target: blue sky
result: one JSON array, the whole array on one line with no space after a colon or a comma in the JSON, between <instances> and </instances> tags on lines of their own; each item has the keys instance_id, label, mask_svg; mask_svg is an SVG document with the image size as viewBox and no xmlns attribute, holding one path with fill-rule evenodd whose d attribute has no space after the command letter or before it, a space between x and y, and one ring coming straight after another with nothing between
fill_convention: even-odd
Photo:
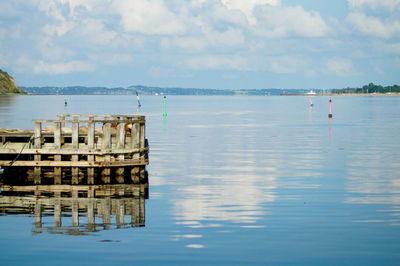
<instances>
[{"instance_id":1,"label":"blue sky","mask_svg":"<svg viewBox=\"0 0 400 266\"><path fill-rule=\"evenodd\" d=\"M0 0L0 68L10 73L19 86L66 86L73 85L119 87L142 84L153 86L227 89L294 88L330 88L359 87L370 82L383 85L400 84L400 0L168 0L18 0L12 1Z\"/></svg>"}]
</instances>

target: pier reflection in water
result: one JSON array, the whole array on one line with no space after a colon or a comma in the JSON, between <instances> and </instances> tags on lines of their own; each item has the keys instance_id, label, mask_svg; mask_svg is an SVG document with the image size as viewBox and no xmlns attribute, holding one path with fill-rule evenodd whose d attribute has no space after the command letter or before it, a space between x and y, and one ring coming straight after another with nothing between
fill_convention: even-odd
<instances>
[{"instance_id":1,"label":"pier reflection in water","mask_svg":"<svg viewBox=\"0 0 400 266\"><path fill-rule=\"evenodd\" d=\"M27 214L31 215L33 224L32 230L33 234L49 233L54 234L83 235L89 234L103 230L118 229L134 227L141 227L145 226L145 201L148 197L148 190L146 186L142 185L128 185L123 185L81 186L59 185L45 186L41 185L35 186L10 186L4 185L0 194L0 211L3 215L18 214Z\"/></svg>"}]
</instances>

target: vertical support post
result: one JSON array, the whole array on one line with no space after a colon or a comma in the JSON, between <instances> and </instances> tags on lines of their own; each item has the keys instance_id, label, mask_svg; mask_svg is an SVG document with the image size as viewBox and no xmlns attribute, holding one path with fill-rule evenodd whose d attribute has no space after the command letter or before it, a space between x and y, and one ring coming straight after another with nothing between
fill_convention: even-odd
<instances>
[{"instance_id":1,"label":"vertical support post","mask_svg":"<svg viewBox=\"0 0 400 266\"><path fill-rule=\"evenodd\" d=\"M140 224L142 224L142 226L145 222L145 201L143 196L142 195L139 199L139 206L140 210L139 219Z\"/></svg>"},{"instance_id":2,"label":"vertical support post","mask_svg":"<svg viewBox=\"0 0 400 266\"><path fill-rule=\"evenodd\" d=\"M61 122L61 128L64 127L65 127L65 115L59 114L61 115L57 115L59 119Z\"/></svg>"},{"instance_id":3,"label":"vertical support post","mask_svg":"<svg viewBox=\"0 0 400 266\"><path fill-rule=\"evenodd\" d=\"M106 122L103 126L103 148L105 151L111 149L111 124L110 122ZM103 182L107 184L110 183L110 168L107 167L102 170L102 176ZM110 162L111 160L111 156L109 155L105 155L104 160L106 162Z\"/></svg>"},{"instance_id":4,"label":"vertical support post","mask_svg":"<svg viewBox=\"0 0 400 266\"><path fill-rule=\"evenodd\" d=\"M95 230L95 223L94 206L94 199L91 197L89 197L88 202L87 209L88 225L88 229L90 232L94 232Z\"/></svg>"},{"instance_id":5,"label":"vertical support post","mask_svg":"<svg viewBox=\"0 0 400 266\"><path fill-rule=\"evenodd\" d=\"M78 227L79 225L79 211L78 194L78 190L74 189L72 191L72 226L74 227Z\"/></svg>"},{"instance_id":6,"label":"vertical support post","mask_svg":"<svg viewBox=\"0 0 400 266\"><path fill-rule=\"evenodd\" d=\"M36 122L35 120L34 127L34 148L37 149L41 149L41 129L42 125L41 122ZM41 167L34 167L34 184L41 184ZM34 157L35 162L40 162L41 160L41 155L39 154L35 154Z\"/></svg>"},{"instance_id":7,"label":"vertical support post","mask_svg":"<svg viewBox=\"0 0 400 266\"><path fill-rule=\"evenodd\" d=\"M89 188L88 191L88 202L87 209L88 225L88 229L90 232L94 232L95 230L95 218L94 209L95 203L94 194L94 190L93 188Z\"/></svg>"},{"instance_id":8,"label":"vertical support post","mask_svg":"<svg viewBox=\"0 0 400 266\"><path fill-rule=\"evenodd\" d=\"M117 142L116 143L117 149L121 149L125 148L125 123L118 123L117 128L117 133L116 138Z\"/></svg>"},{"instance_id":9,"label":"vertical support post","mask_svg":"<svg viewBox=\"0 0 400 266\"><path fill-rule=\"evenodd\" d=\"M116 145L118 150L126 148L125 147L125 137L126 139L125 132L125 123L119 123L117 126L117 133L116 137L117 141ZM124 183L124 168L122 167L120 167L116 169L116 181L119 183ZM118 160L120 161L124 161L125 157L123 153L121 155L121 152L118 156Z\"/></svg>"},{"instance_id":10,"label":"vertical support post","mask_svg":"<svg viewBox=\"0 0 400 266\"><path fill-rule=\"evenodd\" d=\"M105 122L103 126L103 148L106 149L110 149L111 147L111 123L109 122Z\"/></svg>"},{"instance_id":11,"label":"vertical support post","mask_svg":"<svg viewBox=\"0 0 400 266\"><path fill-rule=\"evenodd\" d=\"M124 228L124 223L125 207L125 203L123 199L117 199L116 214L116 218L117 228Z\"/></svg>"},{"instance_id":12,"label":"vertical support post","mask_svg":"<svg viewBox=\"0 0 400 266\"><path fill-rule=\"evenodd\" d=\"M145 124L144 117L141 119L143 119L140 124L140 148L144 148L145 146Z\"/></svg>"},{"instance_id":13,"label":"vertical support post","mask_svg":"<svg viewBox=\"0 0 400 266\"><path fill-rule=\"evenodd\" d=\"M140 222L140 216L139 218L140 212L139 203L140 205L140 203L138 198L132 198L131 203L131 226L133 227L137 227Z\"/></svg>"},{"instance_id":14,"label":"vertical support post","mask_svg":"<svg viewBox=\"0 0 400 266\"><path fill-rule=\"evenodd\" d=\"M54 197L55 195L54 212L54 227L57 228L61 227L61 215L62 211L61 210L61 193L56 191Z\"/></svg>"},{"instance_id":15,"label":"vertical support post","mask_svg":"<svg viewBox=\"0 0 400 266\"><path fill-rule=\"evenodd\" d=\"M140 125L138 121L136 120L134 120L134 123L132 127L132 147L134 149L139 149L140 147ZM138 152L133 155L133 159L139 159L140 154Z\"/></svg>"},{"instance_id":16,"label":"vertical support post","mask_svg":"<svg viewBox=\"0 0 400 266\"><path fill-rule=\"evenodd\" d=\"M54 141L55 149L59 151L61 150L61 133L62 135L61 128L61 122L55 122L54 125ZM54 170L54 184L61 184L61 167L55 167ZM59 154L55 154L54 157L54 161L61 161L61 155Z\"/></svg>"},{"instance_id":17,"label":"vertical support post","mask_svg":"<svg viewBox=\"0 0 400 266\"><path fill-rule=\"evenodd\" d=\"M93 122L94 118L94 116L89 116L88 131L88 146L89 152L92 152L94 148L95 130L95 123ZM94 184L94 169L93 167L89 167L87 170L87 183L90 184ZM94 161L94 155L88 155L88 161L89 163L93 163Z\"/></svg>"},{"instance_id":18,"label":"vertical support post","mask_svg":"<svg viewBox=\"0 0 400 266\"><path fill-rule=\"evenodd\" d=\"M79 116L73 116L72 129L72 147L74 151L77 151L79 148ZM77 167L72 167L72 184L78 184L79 182L79 168ZM78 155L72 155L72 162L77 162L78 160Z\"/></svg>"},{"instance_id":19,"label":"vertical support post","mask_svg":"<svg viewBox=\"0 0 400 266\"><path fill-rule=\"evenodd\" d=\"M42 226L42 221L41 216L42 212L41 207L41 199L37 199L35 202L34 211L34 224L35 228L41 228Z\"/></svg>"},{"instance_id":20,"label":"vertical support post","mask_svg":"<svg viewBox=\"0 0 400 266\"><path fill-rule=\"evenodd\" d=\"M107 198L103 199L103 217L102 215L103 225L105 230L110 229L111 217L111 200L110 198Z\"/></svg>"}]
</instances>

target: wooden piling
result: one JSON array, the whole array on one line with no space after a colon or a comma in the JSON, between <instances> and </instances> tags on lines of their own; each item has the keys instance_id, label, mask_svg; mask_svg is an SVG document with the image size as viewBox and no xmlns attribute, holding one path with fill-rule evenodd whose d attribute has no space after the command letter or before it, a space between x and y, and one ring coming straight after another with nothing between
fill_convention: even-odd
<instances>
[{"instance_id":1,"label":"wooden piling","mask_svg":"<svg viewBox=\"0 0 400 266\"><path fill-rule=\"evenodd\" d=\"M78 190L72 190L72 226L74 227L78 227L79 225L79 209L78 194Z\"/></svg>"},{"instance_id":2,"label":"wooden piling","mask_svg":"<svg viewBox=\"0 0 400 266\"><path fill-rule=\"evenodd\" d=\"M56 192L54 196L55 197L54 210L54 227L59 228L57 227L61 227L62 224L61 223L62 210L61 209L61 194L60 192Z\"/></svg>"},{"instance_id":3,"label":"wooden piling","mask_svg":"<svg viewBox=\"0 0 400 266\"><path fill-rule=\"evenodd\" d=\"M40 149L41 147L41 122L35 122L34 131L34 148L36 149ZM41 184L41 167L34 167L34 183L37 184ZM41 155L38 153L37 152L34 156L34 160L37 162L41 161Z\"/></svg>"},{"instance_id":4,"label":"wooden piling","mask_svg":"<svg viewBox=\"0 0 400 266\"><path fill-rule=\"evenodd\" d=\"M95 131L94 116L89 116L88 131L88 147L90 153L95 147L94 146ZM93 167L89 167L88 169L87 167L87 183L90 184L94 184L94 169ZM94 155L89 154L88 157L88 162L91 164L93 164L94 160Z\"/></svg>"}]
</instances>

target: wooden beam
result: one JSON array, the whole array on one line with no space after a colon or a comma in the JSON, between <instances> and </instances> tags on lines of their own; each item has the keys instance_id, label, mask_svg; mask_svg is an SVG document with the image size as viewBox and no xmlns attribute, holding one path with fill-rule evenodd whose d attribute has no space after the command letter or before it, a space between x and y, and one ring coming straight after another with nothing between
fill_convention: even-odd
<instances>
[{"instance_id":1,"label":"wooden beam","mask_svg":"<svg viewBox=\"0 0 400 266\"><path fill-rule=\"evenodd\" d=\"M148 164L148 160L141 158L143 159L137 159L121 161L100 162L96 161L95 162L79 161L73 162L71 161L14 161L13 166L37 167L113 167L136 166L143 166ZM0 166L9 166L12 161L8 160L0 160Z\"/></svg>"}]
</instances>

